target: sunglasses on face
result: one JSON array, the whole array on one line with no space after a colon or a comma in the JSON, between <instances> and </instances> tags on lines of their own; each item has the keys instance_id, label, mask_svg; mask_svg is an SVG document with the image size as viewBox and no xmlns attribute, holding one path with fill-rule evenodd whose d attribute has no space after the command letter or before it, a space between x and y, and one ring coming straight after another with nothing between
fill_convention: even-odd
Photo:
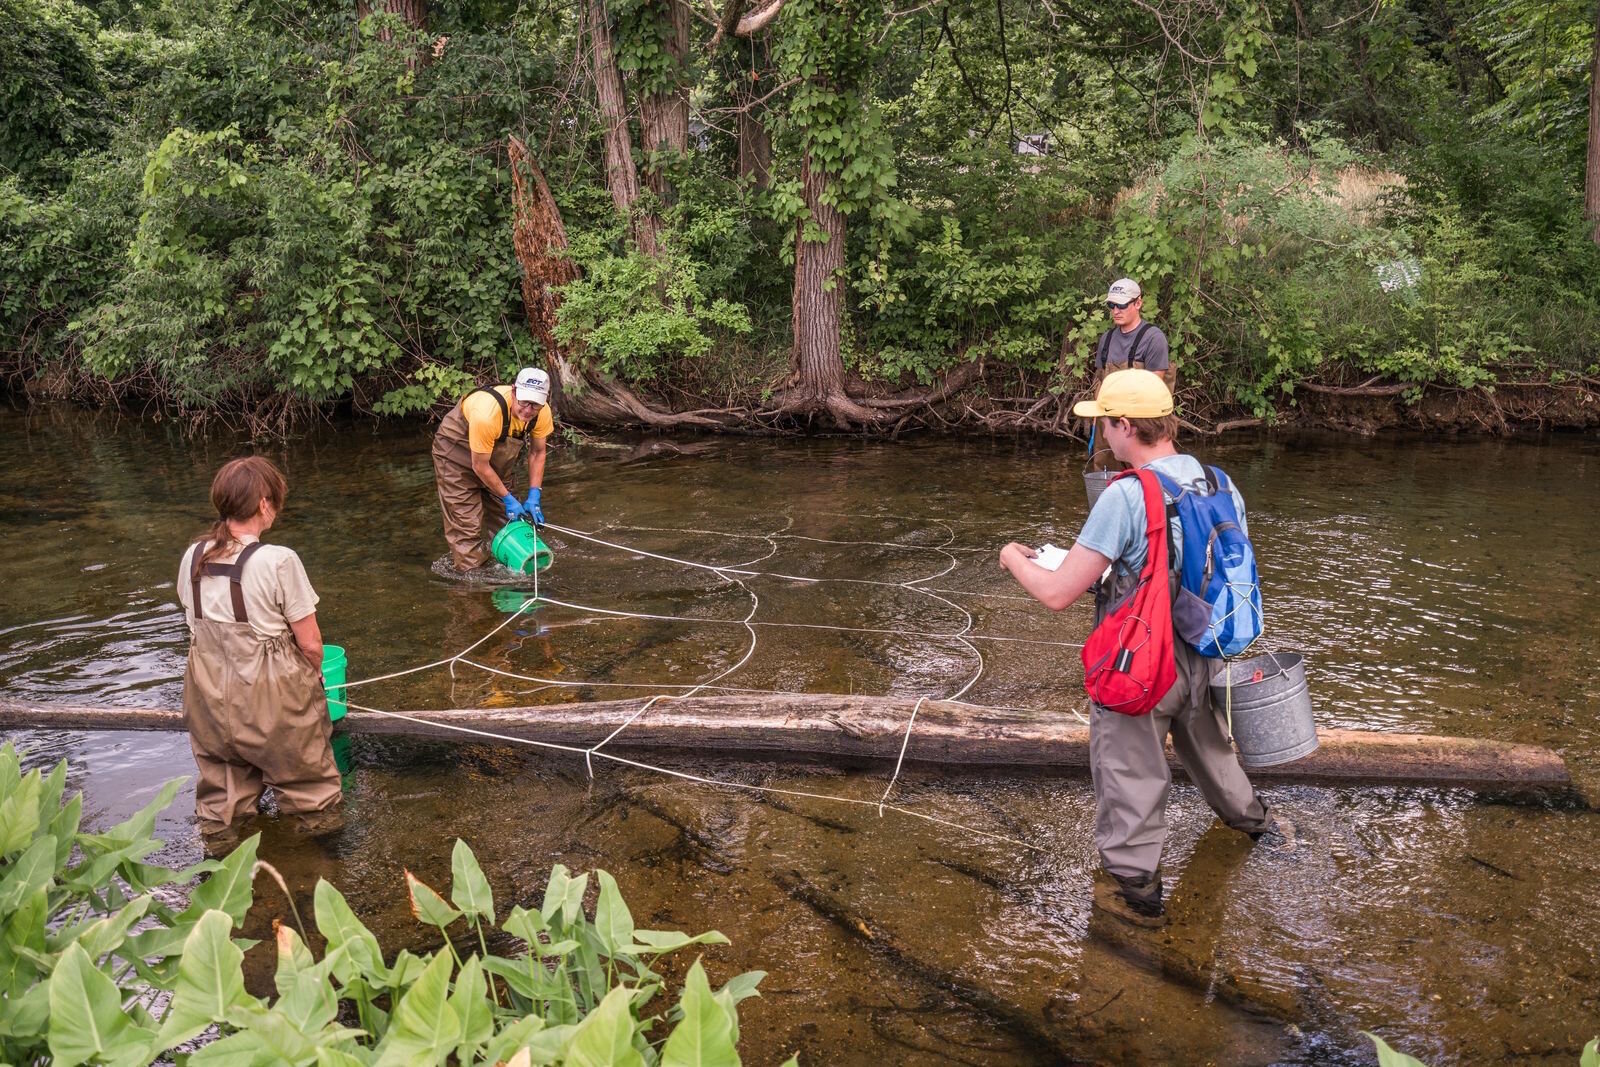
<instances>
[{"instance_id":1,"label":"sunglasses on face","mask_svg":"<svg viewBox=\"0 0 1600 1067\"><path fill-rule=\"evenodd\" d=\"M1120 303L1109 301L1106 302L1107 309L1118 311L1125 310L1131 306L1135 301L1131 300L1126 302Z\"/></svg>"}]
</instances>

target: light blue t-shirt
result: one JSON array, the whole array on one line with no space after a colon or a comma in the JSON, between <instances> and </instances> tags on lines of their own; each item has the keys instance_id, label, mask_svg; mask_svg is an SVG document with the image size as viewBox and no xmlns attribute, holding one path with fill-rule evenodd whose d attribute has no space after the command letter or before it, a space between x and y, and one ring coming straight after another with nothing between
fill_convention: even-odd
<instances>
[{"instance_id":1,"label":"light blue t-shirt","mask_svg":"<svg viewBox=\"0 0 1600 1067\"><path fill-rule=\"evenodd\" d=\"M1146 531L1147 519L1142 485L1137 478L1121 478L1109 485L1094 506L1076 542L1115 561L1121 573L1138 573L1144 566L1148 550ZM1205 472L1200 462L1190 455L1180 453L1153 461L1144 468L1163 474L1183 487L1205 488ZM1173 557L1173 567L1181 566L1182 531L1179 519L1175 515L1169 524L1169 550ZM1248 536L1244 503L1234 482L1228 479L1242 531Z\"/></svg>"}]
</instances>

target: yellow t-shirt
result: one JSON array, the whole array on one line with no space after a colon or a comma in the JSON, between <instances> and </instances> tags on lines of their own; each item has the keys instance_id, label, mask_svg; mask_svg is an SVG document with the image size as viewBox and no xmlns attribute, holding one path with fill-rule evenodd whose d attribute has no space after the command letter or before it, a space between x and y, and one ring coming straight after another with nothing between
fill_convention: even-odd
<instances>
[{"instance_id":1,"label":"yellow t-shirt","mask_svg":"<svg viewBox=\"0 0 1600 1067\"><path fill-rule=\"evenodd\" d=\"M492 453L502 430L502 419L499 405L494 398L483 392L475 391L462 400L460 408L468 424L469 447L471 452L482 454ZM513 405L514 386L495 386L494 390L506 399L507 417L511 419L510 436L522 435L528 424L516 417ZM543 440L553 432L553 419L549 405L541 405L531 432L532 437Z\"/></svg>"}]
</instances>

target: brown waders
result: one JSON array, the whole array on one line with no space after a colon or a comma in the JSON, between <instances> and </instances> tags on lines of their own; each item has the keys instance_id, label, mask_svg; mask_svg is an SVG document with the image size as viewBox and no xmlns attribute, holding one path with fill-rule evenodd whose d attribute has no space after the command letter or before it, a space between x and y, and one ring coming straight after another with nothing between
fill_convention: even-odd
<instances>
[{"instance_id":1,"label":"brown waders","mask_svg":"<svg viewBox=\"0 0 1600 1067\"><path fill-rule=\"evenodd\" d=\"M444 532L457 570L466 571L489 562L491 557L486 544L506 523L499 499L490 492L472 469L467 421L458 403L441 421L432 449L437 491L443 517ZM514 467L527 442L525 437L507 435L497 442L490 456L490 466L509 488Z\"/></svg>"},{"instance_id":2,"label":"brown waders","mask_svg":"<svg viewBox=\"0 0 1600 1067\"><path fill-rule=\"evenodd\" d=\"M1169 733L1184 770L1219 817L1231 828L1256 836L1272 826L1265 803L1258 798L1211 703L1209 685L1213 664L1176 635L1173 640L1178 679L1151 714L1130 716L1096 706L1091 709L1090 764L1096 803L1095 842L1103 867L1115 878L1127 900L1157 907L1161 900L1160 858L1167 833L1166 808L1171 781L1164 745ZM1096 597L1096 624L1137 583L1137 575L1118 576L1111 597Z\"/></svg>"},{"instance_id":3,"label":"brown waders","mask_svg":"<svg viewBox=\"0 0 1600 1067\"><path fill-rule=\"evenodd\" d=\"M204 828L208 824L223 827L254 814L265 786L273 787L279 811L288 814L327 811L342 800L339 775L329 743L332 730L322 678L301 653L291 634L265 638L249 625L240 582L243 568L259 542L246 545L235 564L205 564L204 574L229 577L234 619L228 622L204 617L200 591L202 547L194 550L191 574L194 625L183 690L184 719L198 771L195 808Z\"/></svg>"}]
</instances>

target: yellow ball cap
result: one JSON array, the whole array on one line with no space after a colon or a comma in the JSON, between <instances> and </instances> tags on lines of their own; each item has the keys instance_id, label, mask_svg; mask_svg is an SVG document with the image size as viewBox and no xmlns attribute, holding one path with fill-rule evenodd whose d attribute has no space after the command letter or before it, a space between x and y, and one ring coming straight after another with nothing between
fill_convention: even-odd
<instances>
[{"instance_id":1,"label":"yellow ball cap","mask_svg":"<svg viewBox=\"0 0 1600 1067\"><path fill-rule=\"evenodd\" d=\"M1165 416L1173 412L1173 401L1170 391L1161 376L1150 371L1135 368L1115 371L1105 376L1094 400L1081 401L1074 405L1073 412L1079 417L1156 418Z\"/></svg>"}]
</instances>

